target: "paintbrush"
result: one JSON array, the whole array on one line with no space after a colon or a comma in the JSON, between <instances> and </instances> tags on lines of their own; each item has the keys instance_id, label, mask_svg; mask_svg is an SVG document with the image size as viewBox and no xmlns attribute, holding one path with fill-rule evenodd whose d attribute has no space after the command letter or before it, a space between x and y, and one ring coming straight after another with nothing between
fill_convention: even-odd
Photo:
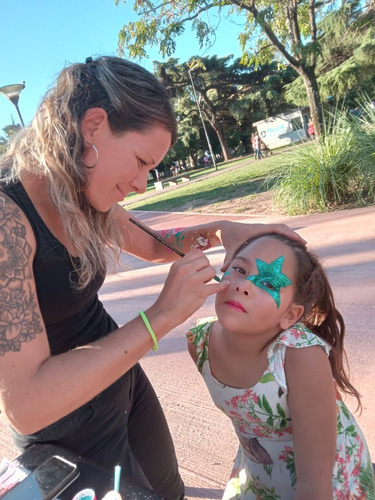
<instances>
[{"instance_id":1,"label":"paintbrush","mask_svg":"<svg viewBox=\"0 0 375 500\"><path fill-rule=\"evenodd\" d=\"M161 243L180 256L183 257L185 254L180 250L176 247L166 241L156 233L147 226L142 224L141 222L132 218L129 218L129 221L136 225L138 227L143 230L151 236L156 239ZM220 278L216 275L212 278L218 282L221 282Z\"/></svg>"}]
</instances>

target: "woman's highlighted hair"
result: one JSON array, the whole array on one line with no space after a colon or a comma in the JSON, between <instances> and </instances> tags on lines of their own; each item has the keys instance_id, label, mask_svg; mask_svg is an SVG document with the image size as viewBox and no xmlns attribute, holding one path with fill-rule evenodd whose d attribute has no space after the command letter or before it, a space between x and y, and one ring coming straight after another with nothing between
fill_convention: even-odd
<instances>
[{"instance_id":1,"label":"woman's highlighted hair","mask_svg":"<svg viewBox=\"0 0 375 500\"><path fill-rule=\"evenodd\" d=\"M108 257L108 246L118 258L122 244L122 236L114 221L114 207L106 213L101 213L91 207L86 199L85 191L89 170L82 161L84 150L84 138L81 132L81 121L88 109L99 107L106 111L111 132L119 135L129 131L143 132L155 126L161 126L171 133L171 145L175 142L177 134L177 124L167 90L154 75L139 65L121 58L105 56L96 59L87 58L85 63L72 64L61 71L55 83L42 100L31 125L21 130L0 162L2 174L8 182L21 179L24 172L48 178L51 199L57 208L67 234L74 245L74 254L80 258L73 261L76 269L72 282L79 289L85 288L98 273L105 274Z\"/></svg>"}]
</instances>

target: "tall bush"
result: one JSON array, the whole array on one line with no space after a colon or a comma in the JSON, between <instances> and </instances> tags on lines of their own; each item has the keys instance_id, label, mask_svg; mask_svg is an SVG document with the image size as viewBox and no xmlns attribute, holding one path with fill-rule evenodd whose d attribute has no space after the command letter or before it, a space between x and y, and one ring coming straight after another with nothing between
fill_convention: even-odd
<instances>
[{"instance_id":1,"label":"tall bush","mask_svg":"<svg viewBox=\"0 0 375 500\"><path fill-rule=\"evenodd\" d=\"M287 162L281 161L280 169L276 177L272 177L274 198L277 204L292 215L302 214L311 212L332 210L344 205L361 206L375 203L375 110L368 101L357 108L360 112L359 116L353 115L347 110L341 109L326 115L325 119L324 132L321 138L295 150L292 155L288 155Z\"/></svg>"}]
</instances>

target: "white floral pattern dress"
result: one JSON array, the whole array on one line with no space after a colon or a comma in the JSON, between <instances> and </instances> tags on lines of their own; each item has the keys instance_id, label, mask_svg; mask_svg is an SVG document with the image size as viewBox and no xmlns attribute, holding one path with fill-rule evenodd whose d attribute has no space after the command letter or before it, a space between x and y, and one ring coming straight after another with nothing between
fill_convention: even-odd
<instances>
[{"instance_id":1,"label":"white floral pattern dress","mask_svg":"<svg viewBox=\"0 0 375 500\"><path fill-rule=\"evenodd\" d=\"M320 345L328 355L331 347L301 324L297 324L280 334L268 349L269 365L259 381L250 389L237 389L224 385L212 376L208 358L209 335L215 318L208 318L199 322L197 327L191 329L187 335L187 339L195 344L198 358L197 366L204 379L215 405L231 419L240 444L231 475L223 496L224 500L234 499L259 500L286 500L293 499L297 479L295 469L290 413L287 401L288 390L284 368L286 347L301 348ZM375 485L373 469L366 442L361 430L354 418L339 396L337 402L337 438L336 461L333 473L333 488L335 500L375 499Z\"/></svg>"}]
</instances>

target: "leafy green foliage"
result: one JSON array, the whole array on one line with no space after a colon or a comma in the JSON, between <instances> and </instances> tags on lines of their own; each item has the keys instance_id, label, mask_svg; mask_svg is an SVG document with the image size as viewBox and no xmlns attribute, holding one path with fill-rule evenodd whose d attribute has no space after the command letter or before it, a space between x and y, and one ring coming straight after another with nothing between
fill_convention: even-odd
<instances>
[{"instance_id":1,"label":"leafy green foliage","mask_svg":"<svg viewBox=\"0 0 375 500\"><path fill-rule=\"evenodd\" d=\"M221 152L226 160L231 158L230 148L236 148L241 141L245 146L249 144L249 138L254 122L283 110L284 105L283 92L283 85L296 77L296 73L289 69L280 71L276 63L263 65L255 71L254 67L244 66L239 59L232 60L234 56L198 58L194 56L187 63L179 64L177 59L171 58L165 63L154 62L155 74L159 76L169 90L174 100L176 113L178 117L180 137L184 144L192 149L192 155L207 149L207 141L202 132L200 145L197 144L198 133L202 126L199 112L200 108L210 136L211 127L218 137L212 144L215 153ZM195 99L189 72L189 68L198 100L199 108Z\"/></svg>"},{"instance_id":2,"label":"leafy green foliage","mask_svg":"<svg viewBox=\"0 0 375 500\"><path fill-rule=\"evenodd\" d=\"M169 56L176 50L175 40L183 31L185 26L190 25L195 33L201 47L211 44L215 36L215 27L210 23L208 13L212 8L219 17L233 13L240 14L244 20L244 27L240 37L240 42L243 52L241 63L257 68L271 62L277 53L282 62L290 64L302 77L306 86L309 103L316 134L320 135L322 116L321 104L315 74L316 58L320 51L320 46L317 40L316 22L321 14L321 3L313 0L301 0L297 2L285 0L278 2L270 0L252 0L248 2L240 2L236 0L212 0L209 4L204 0L161 0L157 2L136 0L135 9L140 16L138 21L125 25L119 35L119 52L124 55L124 47L128 50L130 57L144 57L146 44L157 45L163 56ZM327 0L324 4L335 4L334 0Z\"/></svg>"},{"instance_id":3,"label":"leafy green foliage","mask_svg":"<svg viewBox=\"0 0 375 500\"><path fill-rule=\"evenodd\" d=\"M361 0L303 0L295 1L251 0L244 2L237 0L213 0L209 3L204 0L135 0L135 9L139 15L139 20L124 26L119 35L119 50L122 55L126 49L129 57L146 57L146 45L158 46L163 56L170 56L176 50L176 40L189 25L195 33L201 47L210 46L215 40L216 27L210 20L209 11L214 12L217 17L239 15L243 21L243 29L239 37L242 54L241 62L256 69L270 63L277 56L281 66L291 65L301 77L301 83L290 86L288 90L289 99L300 105L309 105L317 136L321 134L322 116L321 91L323 97L343 95L348 89L358 86L360 82L374 74L374 2L370 1L365 7ZM319 86L317 80L317 74L321 77Z\"/></svg>"},{"instance_id":4,"label":"leafy green foliage","mask_svg":"<svg viewBox=\"0 0 375 500\"><path fill-rule=\"evenodd\" d=\"M337 110L327 118L326 128L324 136L307 147L295 150L287 162L281 161L279 174L271 178L274 185L274 192L277 203L293 215L334 209L341 205L354 203L358 206L375 203L375 111L368 102L361 107L362 112L359 118L351 115L347 110Z\"/></svg>"},{"instance_id":5,"label":"leafy green foliage","mask_svg":"<svg viewBox=\"0 0 375 500\"><path fill-rule=\"evenodd\" d=\"M22 125L13 123L10 125L8 125L3 128L3 132L5 133L5 136L0 136L0 154L4 153L7 147L9 142L14 136L21 128L21 126Z\"/></svg>"},{"instance_id":6,"label":"leafy green foliage","mask_svg":"<svg viewBox=\"0 0 375 500\"><path fill-rule=\"evenodd\" d=\"M146 57L145 45L158 46L163 57L171 56L175 50L176 40L184 31L186 26L190 26L195 33L201 47L211 45L215 39L216 25L210 20L209 11L213 10L218 18L239 15L243 21L243 30L239 39L243 52L243 63L253 64L255 60L263 64L272 60L277 49L289 63L307 60L320 49L316 42L314 28L311 20L320 15L321 3L304 0L298 2L262 0L255 0L251 2L239 2L235 0L214 0L209 3L203 0L180 0L140 1L136 0L134 9L139 15L139 21L127 23L119 33L119 50L122 55L126 49L129 57ZM254 40L257 40L257 50L254 50ZM127 0L115 0L116 4ZM326 1L325 4L333 4L333 1Z\"/></svg>"},{"instance_id":7,"label":"leafy green foliage","mask_svg":"<svg viewBox=\"0 0 375 500\"><path fill-rule=\"evenodd\" d=\"M334 97L337 103L342 98L352 97L353 93L365 90L365 82L375 82L375 26L374 21L375 13L370 10L363 10L363 3L359 0L348 0L341 3L340 7L327 13L318 25L318 35L320 50L317 60L316 72L318 79L320 94L323 101L327 100L329 96ZM302 78L300 78L287 85L286 97L288 101L303 106L308 105L308 99Z\"/></svg>"},{"instance_id":8,"label":"leafy green foliage","mask_svg":"<svg viewBox=\"0 0 375 500\"><path fill-rule=\"evenodd\" d=\"M211 5L194 0L175 1L163 0L157 2L149 1L136 1L134 8L138 13L140 18L138 21L128 23L120 30L118 42L120 55L124 55L124 47L128 52L128 58L147 57L145 48L148 44L158 46L163 57L169 57L175 52L176 44L176 39L184 32L186 24L190 23L197 36L201 47L208 45L215 36L215 28L199 15L213 6L220 8L225 2L215 0ZM120 0L115 0L116 4L120 3Z\"/></svg>"},{"instance_id":9,"label":"leafy green foliage","mask_svg":"<svg viewBox=\"0 0 375 500\"><path fill-rule=\"evenodd\" d=\"M8 142L6 138L2 136L0 136L0 155L4 153L6 149Z\"/></svg>"}]
</instances>

